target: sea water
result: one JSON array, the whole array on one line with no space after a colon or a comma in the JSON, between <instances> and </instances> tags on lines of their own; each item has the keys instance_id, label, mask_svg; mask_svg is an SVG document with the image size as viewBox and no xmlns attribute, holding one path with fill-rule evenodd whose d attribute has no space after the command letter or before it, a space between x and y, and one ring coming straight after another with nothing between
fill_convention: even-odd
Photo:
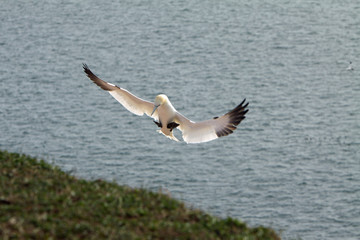
<instances>
[{"instance_id":1,"label":"sea water","mask_svg":"<svg viewBox=\"0 0 360 240\"><path fill-rule=\"evenodd\" d=\"M193 1L70 1L16 1L2 0L0 8L0 148L43 158L78 177L89 179L103 179L134 187L141 187L156 191L165 191L189 206L199 208L221 217L229 216L243 220L252 226L265 225L281 231L283 239L360 239L360 14L360 1ZM157 94L165 93L178 111L195 122L222 115L233 108L245 98L250 102L246 118L232 135L207 143L195 145L171 141L156 132L157 128L150 118L136 116L127 111L108 94L92 83L82 71L82 63L86 63L101 78L129 90L141 98L153 101ZM349 61L353 62L354 71L346 71Z\"/></svg>"}]
</instances>

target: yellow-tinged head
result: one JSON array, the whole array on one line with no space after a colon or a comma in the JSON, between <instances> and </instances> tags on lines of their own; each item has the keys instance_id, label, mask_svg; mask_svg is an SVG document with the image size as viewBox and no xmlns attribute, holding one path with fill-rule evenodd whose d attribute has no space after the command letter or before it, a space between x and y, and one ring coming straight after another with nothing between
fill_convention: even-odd
<instances>
[{"instance_id":1,"label":"yellow-tinged head","mask_svg":"<svg viewBox=\"0 0 360 240\"><path fill-rule=\"evenodd\" d=\"M154 102L155 106L159 106L168 101L169 101L168 97L164 94L159 94L161 95L157 95Z\"/></svg>"},{"instance_id":2,"label":"yellow-tinged head","mask_svg":"<svg viewBox=\"0 0 360 240\"><path fill-rule=\"evenodd\" d=\"M168 97L164 94L159 94L161 95L157 95L155 99L154 104L155 105L153 110L151 114L152 115L159 106L167 102L169 102L169 101Z\"/></svg>"}]
</instances>

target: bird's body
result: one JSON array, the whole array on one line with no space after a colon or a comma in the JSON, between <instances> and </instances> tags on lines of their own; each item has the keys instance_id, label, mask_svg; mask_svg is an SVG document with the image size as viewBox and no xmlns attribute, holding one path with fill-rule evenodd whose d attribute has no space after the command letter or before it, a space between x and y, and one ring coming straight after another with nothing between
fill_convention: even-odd
<instances>
[{"instance_id":1,"label":"bird's body","mask_svg":"<svg viewBox=\"0 0 360 240\"><path fill-rule=\"evenodd\" d=\"M141 115L145 114L153 118L156 125L160 128L159 132L163 134L167 137L173 140L178 141L173 134L173 129L178 128L182 132L182 136L185 142L190 143L198 143L210 141L223 136L230 134L235 130L237 125L244 119L247 112L248 103L244 105L245 100L234 109L223 116L200 122L193 122L185 117L175 109L166 95L162 94L156 96L154 103L142 99L137 97L125 89L116 86L102 80L92 73L90 69L84 64L83 68L88 77L96 84L103 89L107 91L129 111L137 115Z\"/></svg>"},{"instance_id":2,"label":"bird's body","mask_svg":"<svg viewBox=\"0 0 360 240\"><path fill-rule=\"evenodd\" d=\"M161 127L159 131L160 132L171 139L178 141L178 139L177 138L173 136L173 128L176 124L176 122L174 122L174 120L176 116L176 110L171 103L166 95L162 94L161 94L157 96L157 99L161 99L162 103L157 107L157 111L159 120L159 125L157 126Z\"/></svg>"}]
</instances>

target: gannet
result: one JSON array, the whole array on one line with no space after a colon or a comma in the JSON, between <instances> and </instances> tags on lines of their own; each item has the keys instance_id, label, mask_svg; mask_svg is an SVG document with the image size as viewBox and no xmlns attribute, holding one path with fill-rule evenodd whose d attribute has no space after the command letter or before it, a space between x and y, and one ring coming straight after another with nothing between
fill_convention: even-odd
<instances>
[{"instance_id":1,"label":"gannet","mask_svg":"<svg viewBox=\"0 0 360 240\"><path fill-rule=\"evenodd\" d=\"M350 60L349 65L347 69L349 71L351 71L355 69L352 67L352 63Z\"/></svg>"},{"instance_id":2,"label":"gannet","mask_svg":"<svg viewBox=\"0 0 360 240\"><path fill-rule=\"evenodd\" d=\"M173 134L173 129L178 128L182 133L183 140L187 143L198 143L207 142L231 134L245 117L245 115L248 111L247 107L248 103L245 104L246 99L243 100L237 107L220 117L215 117L209 120L198 122L191 121L176 110L166 95L162 94L156 96L154 103L142 99L134 95L127 90L102 80L93 73L86 64L83 64L84 71L91 80L101 88L109 93L128 110L133 113L140 116L145 114L154 119L154 123L161 129L157 131L175 141L179 141Z\"/></svg>"}]
</instances>

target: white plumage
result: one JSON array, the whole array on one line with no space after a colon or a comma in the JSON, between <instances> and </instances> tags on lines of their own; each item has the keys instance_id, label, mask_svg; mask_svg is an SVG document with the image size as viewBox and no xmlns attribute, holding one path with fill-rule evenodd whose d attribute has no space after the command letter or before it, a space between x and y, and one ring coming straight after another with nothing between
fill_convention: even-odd
<instances>
[{"instance_id":1,"label":"white plumage","mask_svg":"<svg viewBox=\"0 0 360 240\"><path fill-rule=\"evenodd\" d=\"M248 103L244 105L245 99L235 108L221 117L216 117L209 120L198 122L193 122L184 116L175 109L165 94L161 94L156 97L154 103L142 99L134 95L127 90L102 80L92 73L86 64L83 65L84 71L91 80L100 87L108 92L129 111L140 116L145 114L153 118L155 123L160 127L159 132L163 134L167 137L173 140L178 141L173 134L173 129L178 128L182 133L183 140L188 143L196 143L207 142L223 136L231 134L236 127L245 117L245 115L248 111L247 107Z\"/></svg>"}]
</instances>

